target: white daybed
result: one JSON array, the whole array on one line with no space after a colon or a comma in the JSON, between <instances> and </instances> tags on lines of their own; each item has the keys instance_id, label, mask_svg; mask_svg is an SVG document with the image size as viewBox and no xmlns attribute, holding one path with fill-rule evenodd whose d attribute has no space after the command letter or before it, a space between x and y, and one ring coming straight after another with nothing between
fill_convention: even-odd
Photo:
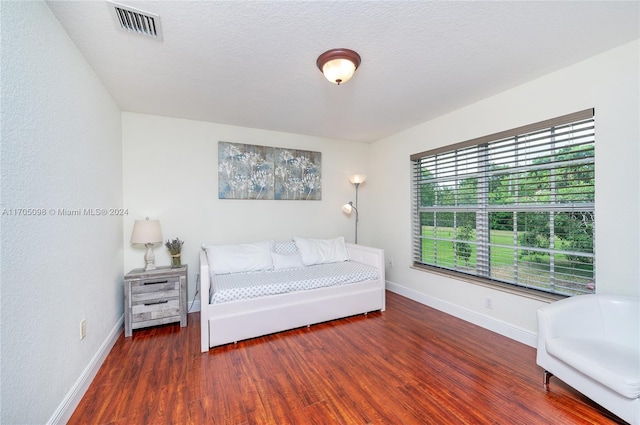
<instances>
[{"instance_id":1,"label":"white daybed","mask_svg":"<svg viewBox=\"0 0 640 425\"><path fill-rule=\"evenodd\" d=\"M205 248L201 251L200 258L201 324L201 351L206 352L212 347L282 331L354 315L385 309L385 289L384 254L383 250L359 245L347 244L343 242L349 262L359 263L375 268L377 279L370 280L318 288L230 301L211 303L211 268Z\"/></svg>"}]
</instances>

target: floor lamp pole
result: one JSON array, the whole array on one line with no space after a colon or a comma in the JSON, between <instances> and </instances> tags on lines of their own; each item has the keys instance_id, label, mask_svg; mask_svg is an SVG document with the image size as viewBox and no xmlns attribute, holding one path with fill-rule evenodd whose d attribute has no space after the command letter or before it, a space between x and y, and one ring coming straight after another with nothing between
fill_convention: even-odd
<instances>
[{"instance_id":1,"label":"floor lamp pole","mask_svg":"<svg viewBox=\"0 0 640 425\"><path fill-rule=\"evenodd\" d=\"M360 184L361 183L358 182L354 183L356 191L355 202L356 217L355 230L355 244L357 244L358 227L359 216L358 207L358 189Z\"/></svg>"}]
</instances>

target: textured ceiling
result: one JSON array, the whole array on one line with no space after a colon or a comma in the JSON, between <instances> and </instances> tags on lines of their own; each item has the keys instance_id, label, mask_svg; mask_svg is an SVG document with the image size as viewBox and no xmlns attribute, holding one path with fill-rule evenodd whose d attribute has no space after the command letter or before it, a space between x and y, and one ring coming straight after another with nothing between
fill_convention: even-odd
<instances>
[{"instance_id":1,"label":"textured ceiling","mask_svg":"<svg viewBox=\"0 0 640 425\"><path fill-rule=\"evenodd\" d=\"M151 40L117 29L104 1L48 1L49 7L123 110L369 143L640 37L640 11L638 1L473 2L437 1L124 1L118 3L160 15L164 41ZM325 80L315 64L318 54L336 46L357 50L363 61L352 80L338 87Z\"/></svg>"}]
</instances>

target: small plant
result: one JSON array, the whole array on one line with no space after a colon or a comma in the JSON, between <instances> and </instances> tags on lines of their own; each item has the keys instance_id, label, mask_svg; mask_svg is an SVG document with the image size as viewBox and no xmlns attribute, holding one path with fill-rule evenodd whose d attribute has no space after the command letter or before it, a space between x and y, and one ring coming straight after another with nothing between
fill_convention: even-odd
<instances>
[{"instance_id":1,"label":"small plant","mask_svg":"<svg viewBox=\"0 0 640 425\"><path fill-rule=\"evenodd\" d=\"M165 244L165 245L168 249L169 250L171 255L179 255L181 252L182 245L184 244L184 241L182 241L178 238L177 238L173 240L167 240Z\"/></svg>"}]
</instances>

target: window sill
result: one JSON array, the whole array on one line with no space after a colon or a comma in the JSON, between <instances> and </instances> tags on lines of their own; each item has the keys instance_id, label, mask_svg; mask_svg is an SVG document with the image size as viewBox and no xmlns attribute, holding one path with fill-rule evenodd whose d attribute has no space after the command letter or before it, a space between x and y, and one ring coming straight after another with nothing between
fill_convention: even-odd
<instances>
[{"instance_id":1,"label":"window sill","mask_svg":"<svg viewBox=\"0 0 640 425\"><path fill-rule=\"evenodd\" d=\"M446 270L435 267L413 264L410 268L423 272L435 274L464 282L486 287L492 289L535 300L545 302L552 302L567 298L567 296L549 293L534 289L521 287L491 280Z\"/></svg>"}]
</instances>

